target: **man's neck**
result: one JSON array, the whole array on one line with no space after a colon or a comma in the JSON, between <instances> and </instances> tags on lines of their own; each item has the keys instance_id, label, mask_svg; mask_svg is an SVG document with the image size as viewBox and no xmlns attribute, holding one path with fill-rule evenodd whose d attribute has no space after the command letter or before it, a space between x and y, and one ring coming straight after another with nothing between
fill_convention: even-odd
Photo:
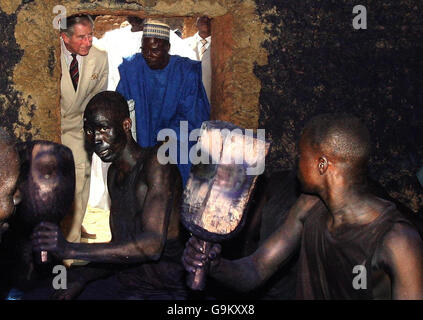
<instances>
[{"instance_id":1,"label":"man's neck","mask_svg":"<svg viewBox=\"0 0 423 320\"><path fill-rule=\"evenodd\" d=\"M163 63L160 64L160 66L157 66L153 68L147 63L147 60L145 60L145 57L144 59L146 62L148 67L149 67L150 70L161 70L165 69L168 65L170 61L170 55L168 54L166 58L165 56Z\"/></svg>"},{"instance_id":2,"label":"man's neck","mask_svg":"<svg viewBox=\"0 0 423 320\"><path fill-rule=\"evenodd\" d=\"M75 53L70 50L69 49L66 45L65 43L65 47L69 53L70 54L72 55L73 54L77 55L77 53Z\"/></svg>"},{"instance_id":3,"label":"man's neck","mask_svg":"<svg viewBox=\"0 0 423 320\"><path fill-rule=\"evenodd\" d=\"M61 39L63 46L63 48L65 48L67 52L71 55L72 54L73 54L75 53L71 51L63 40L64 39Z\"/></svg>"},{"instance_id":4,"label":"man's neck","mask_svg":"<svg viewBox=\"0 0 423 320\"><path fill-rule=\"evenodd\" d=\"M199 32L199 36L203 39L205 39L210 36L210 34L203 32Z\"/></svg>"},{"instance_id":5,"label":"man's neck","mask_svg":"<svg viewBox=\"0 0 423 320\"><path fill-rule=\"evenodd\" d=\"M122 173L127 173L131 171L143 154L142 149L132 138L126 145L119 158L114 161L114 164L118 170L122 171Z\"/></svg>"},{"instance_id":6,"label":"man's neck","mask_svg":"<svg viewBox=\"0 0 423 320\"><path fill-rule=\"evenodd\" d=\"M343 225L356 224L366 224L372 221L379 216L381 210L386 203L362 189L356 186L346 185L347 186L338 187L334 190L329 187L327 192L322 194L321 197L328 207L331 217L328 225L329 229L335 229Z\"/></svg>"},{"instance_id":7,"label":"man's neck","mask_svg":"<svg viewBox=\"0 0 423 320\"><path fill-rule=\"evenodd\" d=\"M168 54L167 53L165 60L163 64L163 67L161 69L167 68L166 67L169 63L170 59L170 55Z\"/></svg>"}]
</instances>

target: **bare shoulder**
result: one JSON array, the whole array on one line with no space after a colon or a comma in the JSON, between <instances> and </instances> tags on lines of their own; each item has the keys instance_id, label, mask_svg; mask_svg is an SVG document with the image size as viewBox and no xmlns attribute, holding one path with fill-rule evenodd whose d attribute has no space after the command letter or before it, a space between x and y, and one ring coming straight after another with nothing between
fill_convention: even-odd
<instances>
[{"instance_id":1,"label":"bare shoulder","mask_svg":"<svg viewBox=\"0 0 423 320\"><path fill-rule=\"evenodd\" d=\"M394 224L391 230L387 232L380 247L376 256L377 262L387 274L391 280L392 296L393 299L423 299L423 243L419 234L415 228L407 223L403 222L399 222Z\"/></svg>"},{"instance_id":2,"label":"bare shoulder","mask_svg":"<svg viewBox=\"0 0 423 320\"><path fill-rule=\"evenodd\" d=\"M409 248L412 246L416 247L417 246L422 246L423 244L422 240L416 228L410 224L402 222L398 222L393 225L391 230L385 235L383 243L385 247L391 250L403 250Z\"/></svg>"},{"instance_id":3,"label":"bare shoulder","mask_svg":"<svg viewBox=\"0 0 423 320\"><path fill-rule=\"evenodd\" d=\"M158 161L157 152L157 148L155 147L149 150L146 155L146 158L144 162L145 173L147 178L147 184L152 185L159 187L164 187L169 184L171 178L172 172L172 165L168 164L162 164Z\"/></svg>"},{"instance_id":4,"label":"bare shoulder","mask_svg":"<svg viewBox=\"0 0 423 320\"><path fill-rule=\"evenodd\" d=\"M416 259L421 260L423 255L423 242L416 228L410 224L403 222L396 222L390 230L385 235L381 247L379 248L380 258L385 266L393 267L396 263L408 263L407 261Z\"/></svg>"},{"instance_id":5,"label":"bare shoulder","mask_svg":"<svg viewBox=\"0 0 423 320\"><path fill-rule=\"evenodd\" d=\"M107 181L108 185L113 181L114 181L116 174L117 170L115 165L112 163L109 167L108 171L107 172Z\"/></svg>"}]
</instances>

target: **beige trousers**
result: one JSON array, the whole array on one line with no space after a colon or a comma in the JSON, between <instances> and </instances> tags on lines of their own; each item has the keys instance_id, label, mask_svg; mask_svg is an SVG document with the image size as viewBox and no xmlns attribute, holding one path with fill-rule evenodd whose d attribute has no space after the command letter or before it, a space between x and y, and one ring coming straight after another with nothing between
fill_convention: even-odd
<instances>
[{"instance_id":1,"label":"beige trousers","mask_svg":"<svg viewBox=\"0 0 423 320\"><path fill-rule=\"evenodd\" d=\"M62 144L63 144L71 149L74 157L75 167L75 177L76 181L75 188L74 209L72 213L66 217L62 222L62 229L68 242L72 242L79 243L81 239L81 229L87 206L89 196L90 184L90 170L91 168L89 159L84 147L83 132L82 130L76 134L72 131L62 135ZM69 260L66 264L67 266L71 263Z\"/></svg>"}]
</instances>

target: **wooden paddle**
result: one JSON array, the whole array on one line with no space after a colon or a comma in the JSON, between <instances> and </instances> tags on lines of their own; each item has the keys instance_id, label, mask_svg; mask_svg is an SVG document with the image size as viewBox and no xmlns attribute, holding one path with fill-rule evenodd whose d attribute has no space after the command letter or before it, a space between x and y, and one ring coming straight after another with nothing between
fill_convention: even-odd
<instances>
[{"instance_id":1,"label":"wooden paddle","mask_svg":"<svg viewBox=\"0 0 423 320\"><path fill-rule=\"evenodd\" d=\"M183 193L183 201L181 219L184 226L195 236L203 241L203 251L207 256L213 242L218 242L232 238L241 230L244 223L244 215L258 176L261 172L257 174L250 174L261 170L251 170L262 165L264 168L264 160L270 145L263 138L259 139L256 134L227 122L219 121L205 121L202 126L199 139L197 143L197 149L200 155L197 159L198 164L192 166L189 178ZM205 285L205 273L207 266L203 268L198 268L194 274L190 273L187 278L187 285L194 290L202 290Z\"/></svg>"}]
</instances>

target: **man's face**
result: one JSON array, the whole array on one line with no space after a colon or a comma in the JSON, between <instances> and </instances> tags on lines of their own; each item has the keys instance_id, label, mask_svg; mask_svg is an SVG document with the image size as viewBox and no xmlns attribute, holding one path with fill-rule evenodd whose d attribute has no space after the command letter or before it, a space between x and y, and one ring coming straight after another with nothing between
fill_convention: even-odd
<instances>
[{"instance_id":1,"label":"man's face","mask_svg":"<svg viewBox=\"0 0 423 320\"><path fill-rule=\"evenodd\" d=\"M210 36L211 32L211 19L205 16L199 18L196 25L200 35L204 35L206 37Z\"/></svg>"},{"instance_id":2,"label":"man's face","mask_svg":"<svg viewBox=\"0 0 423 320\"><path fill-rule=\"evenodd\" d=\"M155 38L149 37L143 37L142 42L142 54L148 66L152 69L163 69L168 64L169 60L169 54L168 54L170 47L169 42L162 39Z\"/></svg>"},{"instance_id":3,"label":"man's face","mask_svg":"<svg viewBox=\"0 0 423 320\"><path fill-rule=\"evenodd\" d=\"M0 159L0 230L4 222L14 211L17 204L21 201L20 192L17 187L18 180L20 167L19 158L17 153L12 146L6 146L4 144L0 145L1 150Z\"/></svg>"},{"instance_id":4,"label":"man's face","mask_svg":"<svg viewBox=\"0 0 423 320\"><path fill-rule=\"evenodd\" d=\"M126 135L123 129L123 124L118 124L114 121L111 113L101 109L95 109L91 112L86 113L86 117L84 119L84 127L86 143L88 143L89 148L93 150L100 158L103 162L112 162L116 159L119 158L127 142Z\"/></svg>"},{"instance_id":5,"label":"man's face","mask_svg":"<svg viewBox=\"0 0 423 320\"><path fill-rule=\"evenodd\" d=\"M307 193L316 193L319 185L318 178L318 158L316 152L314 152L312 147L308 140L305 136L302 136L300 140L299 147L299 151L298 168L297 175L302 187L302 190Z\"/></svg>"},{"instance_id":6,"label":"man's face","mask_svg":"<svg viewBox=\"0 0 423 320\"><path fill-rule=\"evenodd\" d=\"M66 47L71 53L77 54L83 56L87 56L92 46L93 32L92 27L89 23L88 25L82 24L75 24L74 27L74 34L70 37L63 33L62 32L62 37Z\"/></svg>"}]
</instances>

